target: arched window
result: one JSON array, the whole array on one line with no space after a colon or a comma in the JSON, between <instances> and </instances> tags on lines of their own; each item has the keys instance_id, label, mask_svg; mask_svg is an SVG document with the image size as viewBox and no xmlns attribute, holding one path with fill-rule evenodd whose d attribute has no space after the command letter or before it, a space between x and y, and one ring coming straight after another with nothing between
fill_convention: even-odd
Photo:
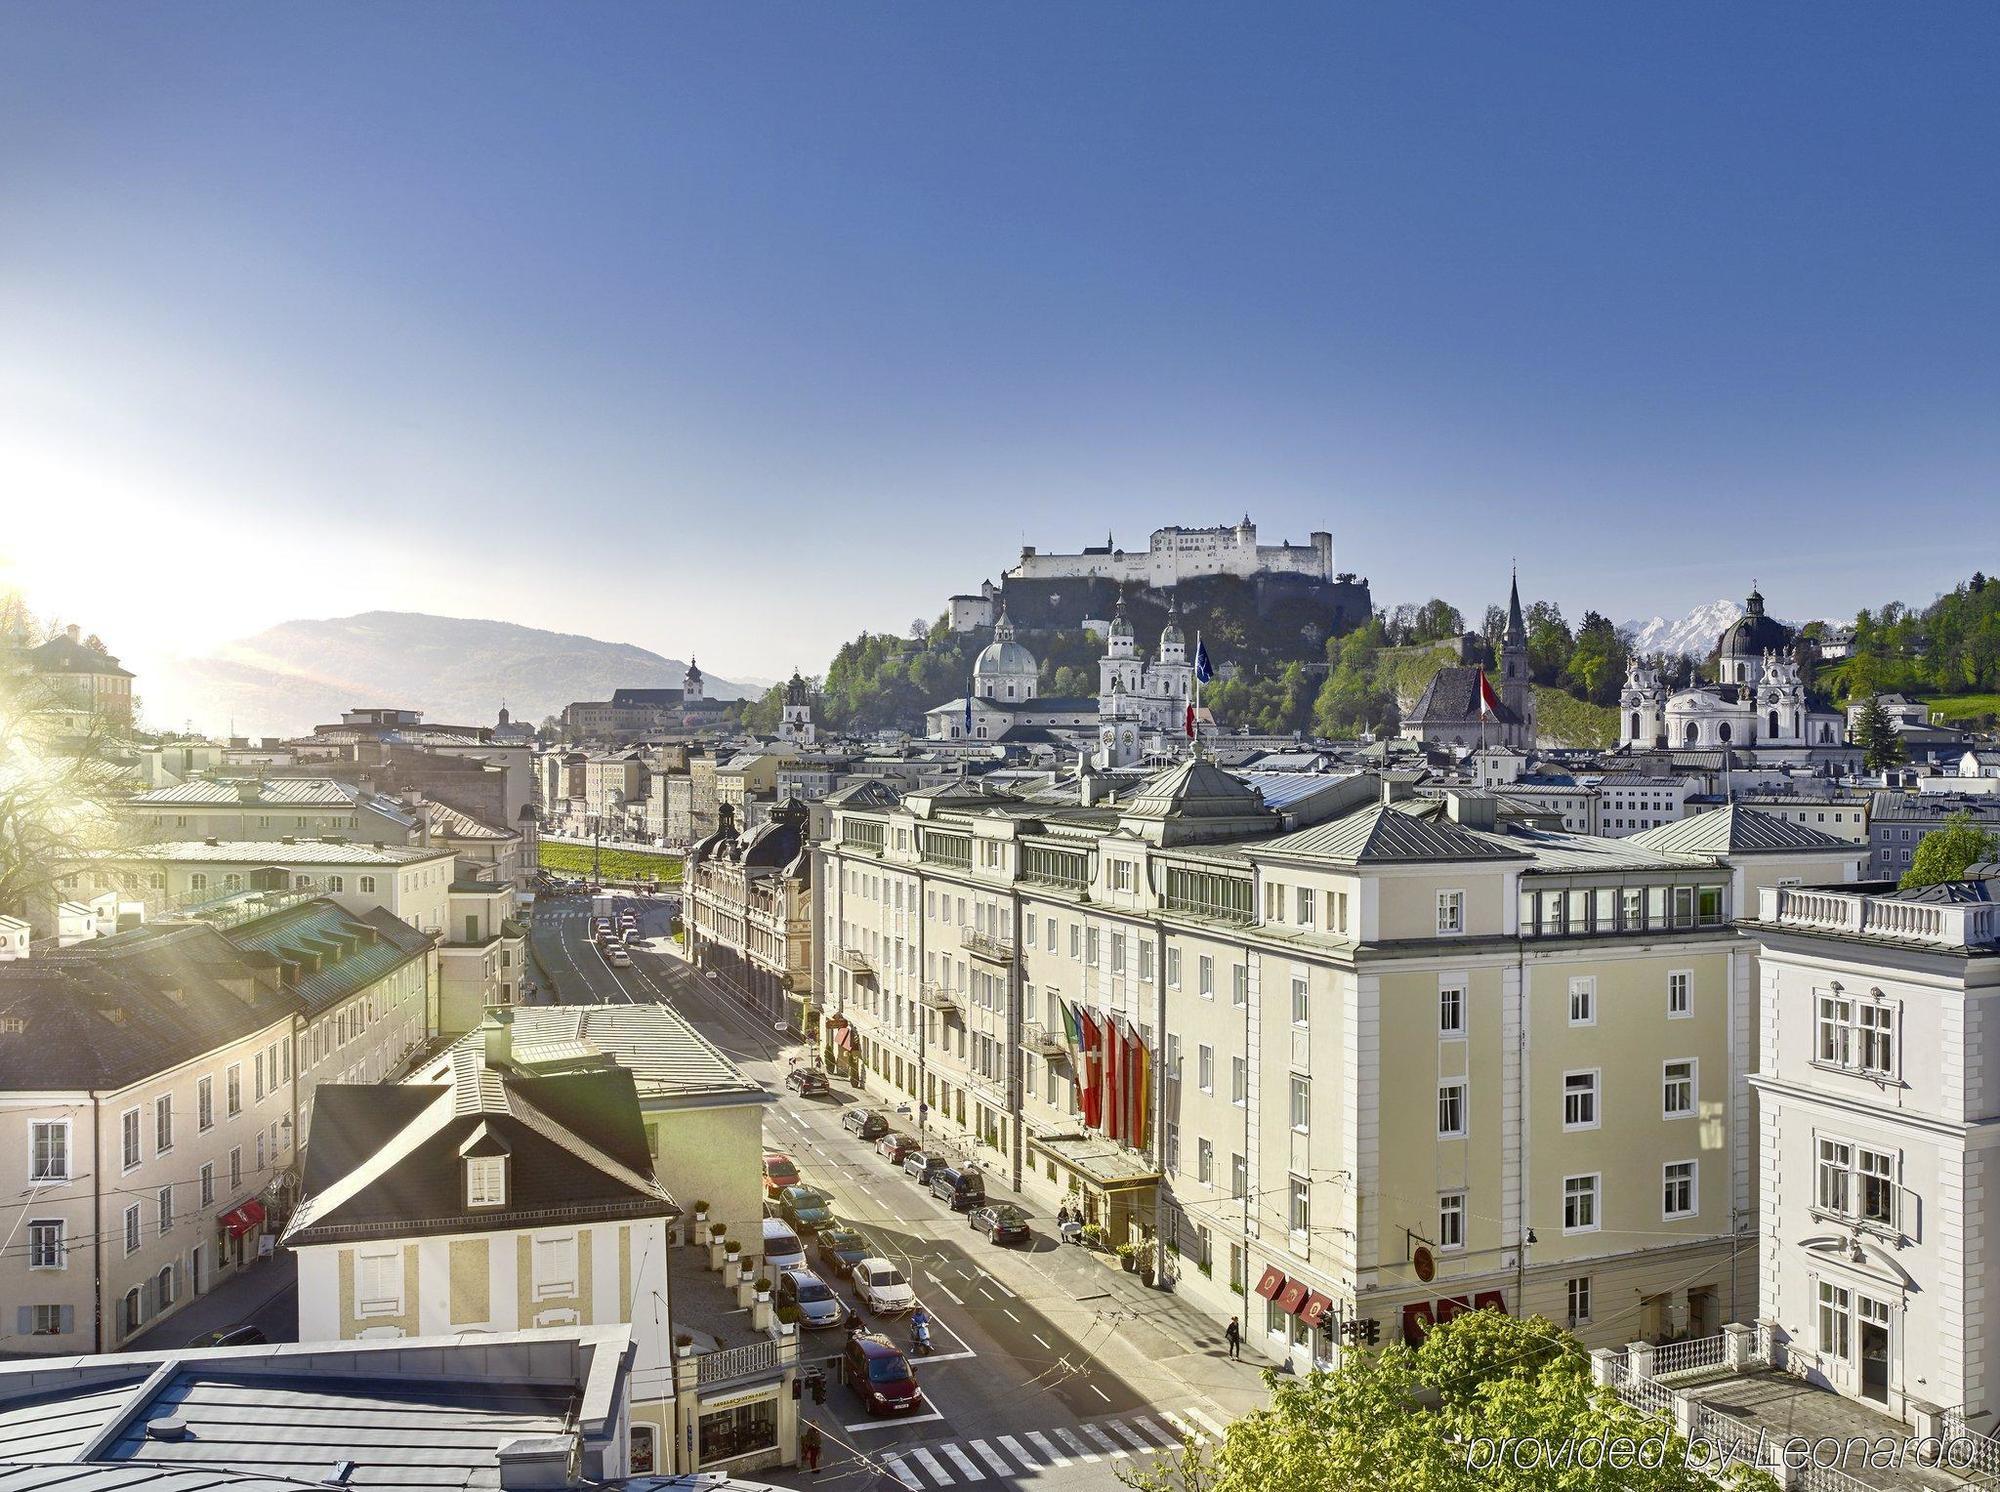
<instances>
[{"instance_id":1,"label":"arched window","mask_svg":"<svg viewBox=\"0 0 2000 1492\"><path fill-rule=\"evenodd\" d=\"M137 1332L143 1321L140 1290L136 1286L126 1293L123 1304L123 1322L124 1330L127 1335Z\"/></svg>"},{"instance_id":2,"label":"arched window","mask_svg":"<svg viewBox=\"0 0 2000 1492\"><path fill-rule=\"evenodd\" d=\"M1803 739L1803 716L1801 711L1795 711L1794 719L1793 734Z\"/></svg>"},{"instance_id":3,"label":"arched window","mask_svg":"<svg viewBox=\"0 0 2000 1492\"><path fill-rule=\"evenodd\" d=\"M240 890L243 884L241 875L236 873L229 873L224 875L222 883L224 891L233 891Z\"/></svg>"},{"instance_id":4,"label":"arched window","mask_svg":"<svg viewBox=\"0 0 2000 1492\"><path fill-rule=\"evenodd\" d=\"M1726 745L1731 739L1731 728L1726 722L1718 723L1717 732L1718 740Z\"/></svg>"},{"instance_id":5,"label":"arched window","mask_svg":"<svg viewBox=\"0 0 2000 1492\"><path fill-rule=\"evenodd\" d=\"M1697 722L1689 721L1686 726L1684 736L1686 744L1692 745L1697 743L1699 739L1699 726Z\"/></svg>"},{"instance_id":6,"label":"arched window","mask_svg":"<svg viewBox=\"0 0 2000 1492\"><path fill-rule=\"evenodd\" d=\"M173 1267L169 1265L161 1269L156 1278L156 1289L155 1298L159 1309L163 1311L174 1304L175 1296L175 1284Z\"/></svg>"},{"instance_id":7,"label":"arched window","mask_svg":"<svg viewBox=\"0 0 2000 1492\"><path fill-rule=\"evenodd\" d=\"M1641 731L1641 721L1640 714L1635 711L1630 718L1630 734L1633 739L1639 738Z\"/></svg>"},{"instance_id":8,"label":"arched window","mask_svg":"<svg viewBox=\"0 0 2000 1492\"><path fill-rule=\"evenodd\" d=\"M1774 709L1768 712L1768 726L1769 736L1774 739L1780 734L1779 717L1777 711Z\"/></svg>"},{"instance_id":9,"label":"arched window","mask_svg":"<svg viewBox=\"0 0 2000 1492\"><path fill-rule=\"evenodd\" d=\"M192 873L189 882L190 890L196 892L206 891L208 887L208 876L203 873Z\"/></svg>"},{"instance_id":10,"label":"arched window","mask_svg":"<svg viewBox=\"0 0 2000 1492\"><path fill-rule=\"evenodd\" d=\"M326 890L337 893L344 891L344 877L337 875L332 875L327 878Z\"/></svg>"}]
</instances>

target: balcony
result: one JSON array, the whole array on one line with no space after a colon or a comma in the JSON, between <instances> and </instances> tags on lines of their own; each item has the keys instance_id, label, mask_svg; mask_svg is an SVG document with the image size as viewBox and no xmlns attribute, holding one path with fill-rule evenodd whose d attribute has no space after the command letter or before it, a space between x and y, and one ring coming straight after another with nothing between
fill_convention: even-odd
<instances>
[{"instance_id":1,"label":"balcony","mask_svg":"<svg viewBox=\"0 0 2000 1492\"><path fill-rule=\"evenodd\" d=\"M1001 934L978 931L965 933L962 940L964 948L974 957L989 962L1011 965L1016 955L1016 944L1011 934Z\"/></svg>"},{"instance_id":2,"label":"balcony","mask_svg":"<svg viewBox=\"0 0 2000 1492\"><path fill-rule=\"evenodd\" d=\"M1069 1055L1069 1048L1065 1042L1038 1023L1026 1022L1023 1027L1022 1046L1028 1050L1048 1060L1066 1059Z\"/></svg>"},{"instance_id":3,"label":"balcony","mask_svg":"<svg viewBox=\"0 0 2000 1492\"><path fill-rule=\"evenodd\" d=\"M855 950L843 947L835 950L832 955L832 961L838 966L860 977L874 979L877 973L867 956Z\"/></svg>"},{"instance_id":4,"label":"balcony","mask_svg":"<svg viewBox=\"0 0 2000 1492\"><path fill-rule=\"evenodd\" d=\"M1954 949L1984 948L2000 941L2000 903L1946 903L1898 899L1893 893L1878 895L1855 891L1796 888L1768 888L1761 890L1757 921L1769 926Z\"/></svg>"},{"instance_id":5,"label":"balcony","mask_svg":"<svg viewBox=\"0 0 2000 1492\"><path fill-rule=\"evenodd\" d=\"M963 1000L959 993L940 985L926 984L921 987L920 994L921 1004L944 1015L963 1016Z\"/></svg>"}]
</instances>

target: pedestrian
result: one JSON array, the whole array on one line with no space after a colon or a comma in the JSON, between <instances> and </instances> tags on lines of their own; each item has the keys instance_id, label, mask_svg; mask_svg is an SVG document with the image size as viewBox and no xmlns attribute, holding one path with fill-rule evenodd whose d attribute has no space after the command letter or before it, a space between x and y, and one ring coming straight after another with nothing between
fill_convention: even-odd
<instances>
[{"instance_id":1,"label":"pedestrian","mask_svg":"<svg viewBox=\"0 0 2000 1492\"><path fill-rule=\"evenodd\" d=\"M1239 1321L1236 1316L1232 1316L1227 1324L1225 1335L1228 1346L1228 1355L1232 1360L1240 1358L1241 1332Z\"/></svg>"},{"instance_id":2,"label":"pedestrian","mask_svg":"<svg viewBox=\"0 0 2000 1492\"><path fill-rule=\"evenodd\" d=\"M801 1455L810 1474L816 1475L821 1451L821 1437L816 1425L808 1422L801 1436L800 1447Z\"/></svg>"}]
</instances>

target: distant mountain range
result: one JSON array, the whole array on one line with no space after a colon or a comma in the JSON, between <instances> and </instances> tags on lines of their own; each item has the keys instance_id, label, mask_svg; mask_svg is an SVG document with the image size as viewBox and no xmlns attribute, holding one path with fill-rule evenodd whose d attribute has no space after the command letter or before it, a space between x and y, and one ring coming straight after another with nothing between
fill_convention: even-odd
<instances>
[{"instance_id":1,"label":"distant mountain range","mask_svg":"<svg viewBox=\"0 0 2000 1492\"><path fill-rule=\"evenodd\" d=\"M430 721L455 724L492 724L503 701L516 719L533 725L575 700L606 699L616 687L682 687L686 664L635 646L490 620L378 611L343 618L288 621L228 645L209 656L176 660L138 680L147 723L158 729L176 729L189 719L200 730L255 736L295 736L361 705L420 709ZM710 698L738 699L763 690L704 673L705 691Z\"/></svg>"},{"instance_id":2,"label":"distant mountain range","mask_svg":"<svg viewBox=\"0 0 2000 1492\"><path fill-rule=\"evenodd\" d=\"M1682 654L1704 660L1715 647L1722 631L1745 613L1741 603L1720 599L1695 608L1676 620L1657 615L1646 621L1628 621L1617 628L1633 650L1641 654Z\"/></svg>"}]
</instances>

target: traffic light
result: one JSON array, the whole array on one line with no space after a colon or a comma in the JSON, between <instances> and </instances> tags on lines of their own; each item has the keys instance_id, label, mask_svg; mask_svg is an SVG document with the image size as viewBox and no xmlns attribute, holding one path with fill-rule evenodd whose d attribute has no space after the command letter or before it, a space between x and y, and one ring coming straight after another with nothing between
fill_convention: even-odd
<instances>
[{"instance_id":1,"label":"traffic light","mask_svg":"<svg viewBox=\"0 0 2000 1492\"><path fill-rule=\"evenodd\" d=\"M795 1376L792 1383L792 1396L795 1402L801 1400L803 1389L802 1381L799 1377Z\"/></svg>"}]
</instances>

